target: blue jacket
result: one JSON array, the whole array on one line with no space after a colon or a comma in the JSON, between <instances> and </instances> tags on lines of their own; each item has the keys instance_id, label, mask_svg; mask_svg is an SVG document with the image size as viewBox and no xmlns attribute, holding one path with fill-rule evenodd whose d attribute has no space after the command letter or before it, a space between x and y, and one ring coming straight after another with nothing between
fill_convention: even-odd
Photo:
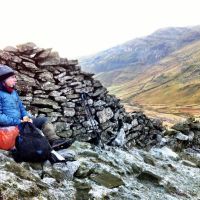
<instances>
[{"instance_id":1,"label":"blue jacket","mask_svg":"<svg viewBox=\"0 0 200 200\"><path fill-rule=\"evenodd\" d=\"M16 91L15 90L12 92L11 93L7 92L1 82L0 85L0 127L3 126L11 126L20 124L21 121L20 121L23 117L28 115Z\"/></svg>"}]
</instances>

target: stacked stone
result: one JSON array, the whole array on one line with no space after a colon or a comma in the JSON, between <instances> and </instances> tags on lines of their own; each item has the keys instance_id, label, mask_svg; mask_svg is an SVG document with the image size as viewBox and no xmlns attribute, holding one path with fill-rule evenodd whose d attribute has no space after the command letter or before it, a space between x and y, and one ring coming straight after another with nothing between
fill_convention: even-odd
<instances>
[{"instance_id":1,"label":"stacked stone","mask_svg":"<svg viewBox=\"0 0 200 200\"><path fill-rule=\"evenodd\" d=\"M57 134L63 137L78 137L81 141L86 141L92 137L95 129L107 138L108 129L110 131L117 129L118 123L118 118L123 118L125 112L123 106L119 104L119 100L114 96L107 94L107 90L102 85L99 81L92 78L93 74L89 73L83 72L78 64L77 60L69 60L65 58L61 58L57 52L52 52L52 49L47 49L39 48L33 43L26 43L15 47L7 46L4 50L0 50L0 63L5 64L16 70L18 79L17 89L22 100L27 109L35 116L47 116L55 126L57 131ZM83 93L87 94L85 102L80 98ZM90 116L87 110L85 107L90 109L92 115Z\"/></svg>"},{"instance_id":2,"label":"stacked stone","mask_svg":"<svg viewBox=\"0 0 200 200\"><path fill-rule=\"evenodd\" d=\"M192 148L198 150L196 151L200 152L200 121L199 121L192 117L188 118L184 121L178 123L171 127L171 129L166 130L164 133L164 139L166 140L166 144L172 148L176 151L181 151L188 148Z\"/></svg>"},{"instance_id":3,"label":"stacked stone","mask_svg":"<svg viewBox=\"0 0 200 200\"><path fill-rule=\"evenodd\" d=\"M133 112L126 116L125 121L126 141L126 145L129 147L136 146L140 148L150 148L155 145L160 145L162 140L163 134L164 129L160 120L147 118L142 112Z\"/></svg>"}]
</instances>

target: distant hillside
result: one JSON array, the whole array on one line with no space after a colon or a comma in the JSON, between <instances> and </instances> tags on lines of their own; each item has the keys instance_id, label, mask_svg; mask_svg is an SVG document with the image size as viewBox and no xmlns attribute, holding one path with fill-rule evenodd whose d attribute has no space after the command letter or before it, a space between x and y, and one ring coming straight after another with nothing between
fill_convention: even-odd
<instances>
[{"instance_id":1,"label":"distant hillside","mask_svg":"<svg viewBox=\"0 0 200 200\"><path fill-rule=\"evenodd\" d=\"M112 71L113 70L120 70L126 67L133 68L131 69L137 68L141 66L148 66L154 64L163 58L169 55L173 52L184 46L200 39L200 26L195 27L169 28L161 29L146 37L134 39L123 44L104 51L87 58L81 58L80 61L81 65L85 71L88 71L96 73Z\"/></svg>"},{"instance_id":2,"label":"distant hillside","mask_svg":"<svg viewBox=\"0 0 200 200\"><path fill-rule=\"evenodd\" d=\"M200 41L190 44L160 61L159 63L153 66L139 75L132 80L120 85L109 87L110 92L115 94L126 102L131 104L150 105L172 105L176 106L183 105L200 105ZM200 106L198 106L198 113L200 113Z\"/></svg>"}]
</instances>

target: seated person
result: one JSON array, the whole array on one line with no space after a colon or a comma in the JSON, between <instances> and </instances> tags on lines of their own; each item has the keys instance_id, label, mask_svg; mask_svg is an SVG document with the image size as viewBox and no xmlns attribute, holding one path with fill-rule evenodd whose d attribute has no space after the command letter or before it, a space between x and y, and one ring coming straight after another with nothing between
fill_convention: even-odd
<instances>
[{"instance_id":1,"label":"seated person","mask_svg":"<svg viewBox=\"0 0 200 200\"><path fill-rule=\"evenodd\" d=\"M0 65L0 125L1 127L12 126L16 126L20 124L21 122L25 122L27 121L31 122L38 128L42 131L49 141L51 145L55 150L69 147L73 142L73 140L69 140L61 138L58 137L55 132L55 129L52 123L50 123L46 117L42 117L32 118L27 112L15 89L14 88L17 82L17 80L13 70L9 67L5 65Z\"/></svg>"}]
</instances>

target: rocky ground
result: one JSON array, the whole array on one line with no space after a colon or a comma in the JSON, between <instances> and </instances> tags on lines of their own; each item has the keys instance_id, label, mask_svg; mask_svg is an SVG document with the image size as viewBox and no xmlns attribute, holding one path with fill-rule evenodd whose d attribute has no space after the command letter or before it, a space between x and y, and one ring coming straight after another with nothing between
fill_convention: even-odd
<instances>
[{"instance_id":1,"label":"rocky ground","mask_svg":"<svg viewBox=\"0 0 200 200\"><path fill-rule=\"evenodd\" d=\"M70 160L66 163L59 163L52 165L47 161L44 166L45 175L43 179L39 178L42 172L40 164L22 163L15 163L13 159L9 156L9 152L3 151L0 152L0 199L53 199L66 200L79 199L83 200L90 199L124 199L159 200L164 199L171 200L200 199L200 194L199 190L200 182L200 154L189 149L185 150L178 154L166 146L159 148L154 147L147 151L135 148L126 151L118 147L114 147L104 146L104 148L93 147L89 143L79 142L75 142L70 148L59 152Z\"/></svg>"}]
</instances>

